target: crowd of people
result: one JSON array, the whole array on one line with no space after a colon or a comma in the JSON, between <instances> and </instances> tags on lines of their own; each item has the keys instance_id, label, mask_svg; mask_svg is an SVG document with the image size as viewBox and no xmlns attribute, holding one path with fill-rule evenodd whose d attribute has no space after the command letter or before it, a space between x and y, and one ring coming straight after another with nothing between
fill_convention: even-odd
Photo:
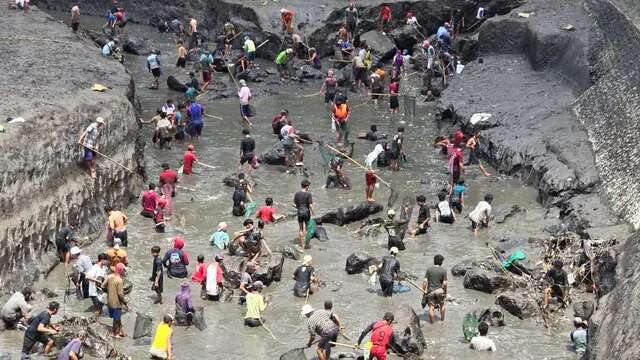
<instances>
[{"instance_id":1,"label":"crowd of people","mask_svg":"<svg viewBox=\"0 0 640 360\"><path fill-rule=\"evenodd\" d=\"M171 359L175 357L171 338L174 325L192 325L197 314L191 289L196 287L204 301L221 301L227 286L225 256L243 255L238 302L247 309L243 322L248 327L264 326L262 314L267 310L270 298L262 294L265 285L253 276L263 264L261 258L271 253L264 232L264 227L284 220L288 217L275 211L273 198L268 197L258 210L253 201L252 172L258 168L256 142L250 129L254 112L251 103L253 96L245 80L239 80L237 86L241 120L245 126L240 135L239 157L233 193L233 215L244 218L241 229L229 235L227 222L220 222L209 243L217 250L212 256L198 255L195 265L190 260L184 237L176 236L167 250L155 245L150 249L152 260L150 281L155 305L163 305L164 277L183 279L174 301L175 315L166 314L156 329L149 352L154 359ZM178 33L176 69L185 69L191 62L202 72L202 85L191 70L184 103L168 99L151 119L140 122L154 125L152 140L159 150L172 150L172 143L185 150L179 170L164 162L157 182L150 182L140 198L140 216L151 219L154 232L163 233L171 223L174 211L173 200L180 188L180 178L193 175L194 166L208 166L197 159L196 146L206 146L198 140L203 131L205 108L198 100L198 95L207 92L215 69L215 59L223 57L239 72L255 67L257 47L250 34L244 34L229 22L224 25L215 51L210 52L198 31L198 21L190 15L185 28L179 20L162 23L163 29ZM469 192L464 176L474 164L485 176L491 176L479 161L481 133L465 134L460 129L451 136L438 137L434 143L447 158L448 185L437 194L434 207L430 207L424 194L416 196L417 219L411 228L407 217L398 216L393 208L387 210L387 220L368 219L356 232L375 223L382 226L388 235L388 253L379 265L369 270L377 275L382 297L392 297L399 281L405 280L400 268L401 252L406 248L403 239L407 232L413 237L429 233L433 221L451 225L460 220L466 209L465 194ZM111 335L117 339L127 337L122 324L122 316L129 306L126 296L129 240L127 230L128 216L121 210L106 206L108 248L93 261L78 245L74 224L69 224L56 235L56 247L79 297L91 300L96 320L100 320L105 305L112 320ZM382 96L388 96L390 112L399 112L400 81L412 56L398 49L389 67L374 61L370 47L359 39L361 17L351 1L344 11L344 22L337 32L339 59L353 64L353 86L365 90L375 104ZM50 318L58 313L60 304L53 300L45 311L32 316L30 304L32 289L26 288L13 294L1 310L2 321L6 328L25 328L23 358L27 358L37 342L43 344L45 354L54 348L50 337L61 329ZM377 143L364 172L366 202L375 203L374 192L379 176L372 164L384 157L392 171L401 171L408 151L403 126L391 138L377 132L377 125L372 125L363 138ZM324 302L324 309L315 309L305 301L301 314L306 318L309 335L307 346L311 346L318 335L317 355L320 360L330 359L331 349L345 328L329 301ZM453 40L464 30L464 14L455 11L450 21L440 26L435 34L436 45L424 40L421 54L426 60L425 74L431 80L435 64L440 64L441 77L445 77L455 58L451 53ZM445 321L445 302L449 288L443 255L436 254L419 288L423 295L421 304L430 322ZM320 90L331 115L331 125L336 131L336 147L349 144L349 120L354 111L330 68ZM288 77L288 63L307 48L305 61L321 69L320 55L306 44L295 28L294 11L283 8L280 12L281 29L287 45L274 59L283 80ZM303 165L305 137L292 125L288 110L283 109L272 121L273 130L285 152L285 165L288 169ZM396 338L393 331L394 313L386 312L382 319L367 325L353 346L359 349L367 335L371 334L367 349L371 358L383 360ZM308 237L316 209L310 180L304 179L291 199L297 220L299 248L303 252L309 248ZM89 175L96 179L101 136L106 120L99 116L82 133L78 140ZM295 282L292 292L295 297L307 299L317 291L320 281L310 254L306 253L292 275ZM126 10L114 0L103 29L111 37L101 50L103 56L114 56L127 22ZM328 164L329 174L325 186L348 190L352 187L344 172L345 159L356 162L335 148L327 146L334 153ZM474 236L490 226L493 194L486 194L466 216ZM561 261L556 260L546 276L550 285L544 292L544 305L552 298L562 301L568 281ZM496 351L496 344L487 337L489 325L481 321L477 329L479 335L471 339L470 348L483 351ZM61 350L58 360L79 359L87 334L81 333ZM385 36L395 22L391 5L382 5L376 20L377 29ZM147 67L153 78L152 89L159 89L162 72L159 52L153 51L147 58ZM577 352L584 352L588 323L575 318L575 330L570 334ZM419 33L426 31L413 12L407 12L405 21ZM80 20L79 4L71 9L72 31L78 31ZM233 61L235 39L242 36L241 56ZM28 1L22 1L21 9L28 10Z\"/></svg>"}]
</instances>

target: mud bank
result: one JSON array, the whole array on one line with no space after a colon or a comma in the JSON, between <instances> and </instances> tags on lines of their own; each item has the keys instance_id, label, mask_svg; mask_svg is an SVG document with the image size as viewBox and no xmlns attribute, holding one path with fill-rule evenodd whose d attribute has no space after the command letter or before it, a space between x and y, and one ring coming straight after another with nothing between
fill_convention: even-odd
<instances>
[{"instance_id":1,"label":"mud bank","mask_svg":"<svg viewBox=\"0 0 640 360\"><path fill-rule=\"evenodd\" d=\"M121 206L128 203L136 182L133 176L114 164L104 160L99 160L98 177L95 182L81 169L82 150L77 143L79 135L99 115L107 121L100 139L100 150L130 168L135 169L142 165L142 157L135 157L135 140L138 129L132 104L134 85L122 66L100 56L99 51L91 42L73 35L71 30L36 8L26 14L1 7L0 12L0 31L5 35L0 39L3 49L0 55L0 81L3 85L0 108L3 118L23 118L24 122L2 124L7 131L0 134L0 168L4 169L0 182L0 207L2 214L0 221L0 286L7 292L33 281L56 264L54 239L56 233L70 222L82 224L78 235L94 233L102 228L103 218L102 208L106 203ZM104 93L93 92L89 89L95 82L112 88Z\"/></svg>"}]
</instances>

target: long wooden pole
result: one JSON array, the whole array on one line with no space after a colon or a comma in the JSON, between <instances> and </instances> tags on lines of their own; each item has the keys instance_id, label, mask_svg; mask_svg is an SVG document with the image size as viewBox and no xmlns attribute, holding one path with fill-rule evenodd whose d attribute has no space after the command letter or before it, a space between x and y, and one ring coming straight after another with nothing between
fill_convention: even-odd
<instances>
[{"instance_id":1,"label":"long wooden pole","mask_svg":"<svg viewBox=\"0 0 640 360\"><path fill-rule=\"evenodd\" d=\"M129 172L133 174L137 174L134 171L128 168L122 164L110 157L98 151L94 148L87 146L83 144L79 144L83 147L93 151L97 154L105 158L110 161Z\"/></svg>"},{"instance_id":2,"label":"long wooden pole","mask_svg":"<svg viewBox=\"0 0 640 360\"><path fill-rule=\"evenodd\" d=\"M359 350L359 346L358 348L357 346L343 343L330 341L329 343L333 345L345 347L353 349L355 349Z\"/></svg>"}]
</instances>

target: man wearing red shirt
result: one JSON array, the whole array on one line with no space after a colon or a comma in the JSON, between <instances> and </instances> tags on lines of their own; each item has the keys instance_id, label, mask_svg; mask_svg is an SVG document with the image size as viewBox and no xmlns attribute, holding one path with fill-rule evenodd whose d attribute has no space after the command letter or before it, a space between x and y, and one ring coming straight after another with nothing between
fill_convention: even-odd
<instances>
[{"instance_id":1,"label":"man wearing red shirt","mask_svg":"<svg viewBox=\"0 0 640 360\"><path fill-rule=\"evenodd\" d=\"M192 171L193 163L197 162L197 158L194 152L194 145L190 144L189 146L188 144L188 151L184 154L183 161L183 174L188 175L192 175Z\"/></svg>"},{"instance_id":2,"label":"man wearing red shirt","mask_svg":"<svg viewBox=\"0 0 640 360\"><path fill-rule=\"evenodd\" d=\"M371 339L372 347L370 351L370 358L380 360L386 360L387 350L388 347L391 342L395 342L394 331L391 325L394 320L394 316L393 313L387 312L381 321L377 321L369 325L361 334L358 340L356 347L358 347L366 335L371 331Z\"/></svg>"},{"instance_id":3,"label":"man wearing red shirt","mask_svg":"<svg viewBox=\"0 0 640 360\"><path fill-rule=\"evenodd\" d=\"M156 204L158 199L158 196L155 190L156 186L154 183L149 183L149 190L143 193L141 204L143 208L140 214L145 217L150 218L154 218L154 212L156 208Z\"/></svg>"},{"instance_id":4,"label":"man wearing red shirt","mask_svg":"<svg viewBox=\"0 0 640 360\"><path fill-rule=\"evenodd\" d=\"M464 170L464 159L462 151L460 147L455 147L452 153L452 162L451 167L452 179L451 186L454 186L460 178L461 174Z\"/></svg>"},{"instance_id":5,"label":"man wearing red shirt","mask_svg":"<svg viewBox=\"0 0 640 360\"><path fill-rule=\"evenodd\" d=\"M162 187L162 192L167 195L170 194L173 198L175 195L175 185L178 181L178 176L176 172L170 169L169 164L163 162L162 167L164 171L160 174L159 179L160 184Z\"/></svg>"},{"instance_id":6,"label":"man wearing red shirt","mask_svg":"<svg viewBox=\"0 0 640 360\"><path fill-rule=\"evenodd\" d=\"M269 196L265 201L266 206L261 207L256 214L256 218L258 218L266 223L271 223L279 220L286 217L283 215L277 215L275 211L272 206L273 204L273 199Z\"/></svg>"},{"instance_id":7,"label":"man wearing red shirt","mask_svg":"<svg viewBox=\"0 0 640 360\"><path fill-rule=\"evenodd\" d=\"M382 31L383 35L386 35L386 31L388 30L388 26L390 22L392 17L391 12L391 8L387 5L383 5L380 10L379 15L379 31Z\"/></svg>"}]
</instances>

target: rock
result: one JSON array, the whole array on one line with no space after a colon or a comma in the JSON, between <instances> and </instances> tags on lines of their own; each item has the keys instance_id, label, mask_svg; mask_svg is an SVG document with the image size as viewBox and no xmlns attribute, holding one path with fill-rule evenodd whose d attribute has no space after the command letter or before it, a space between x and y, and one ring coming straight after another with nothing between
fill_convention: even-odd
<instances>
[{"instance_id":1,"label":"rock","mask_svg":"<svg viewBox=\"0 0 640 360\"><path fill-rule=\"evenodd\" d=\"M238 181L238 178L236 174L232 174L225 177L224 177L222 181L225 186L235 188L236 185Z\"/></svg>"},{"instance_id":2,"label":"rock","mask_svg":"<svg viewBox=\"0 0 640 360\"><path fill-rule=\"evenodd\" d=\"M599 290L598 295L603 296L609 293L616 285L616 272L617 260L613 249L609 249L608 251L592 260L593 262L593 275L595 283L598 284Z\"/></svg>"},{"instance_id":3,"label":"rock","mask_svg":"<svg viewBox=\"0 0 640 360\"><path fill-rule=\"evenodd\" d=\"M487 293L492 293L498 289L507 289L511 284L510 278L505 275L481 269L473 269L465 273L463 284L464 288L478 290Z\"/></svg>"},{"instance_id":4,"label":"rock","mask_svg":"<svg viewBox=\"0 0 640 360\"><path fill-rule=\"evenodd\" d=\"M351 84L351 74L352 76L351 68L347 69L338 69L334 68L334 77L338 83L338 85L343 87Z\"/></svg>"},{"instance_id":5,"label":"rock","mask_svg":"<svg viewBox=\"0 0 640 360\"><path fill-rule=\"evenodd\" d=\"M589 320L593 314L595 309L594 310L594 305L593 301L581 301L573 304L574 311L574 315L575 317L579 317L584 320Z\"/></svg>"},{"instance_id":6,"label":"rock","mask_svg":"<svg viewBox=\"0 0 640 360\"><path fill-rule=\"evenodd\" d=\"M418 316L410 306L406 305L394 313L395 321L393 325L394 329L394 336L396 339L399 346L398 348L392 346L392 350L396 353L400 355L408 354L413 355L422 355L426 346L426 342L422 331L420 327L420 321Z\"/></svg>"},{"instance_id":7,"label":"rock","mask_svg":"<svg viewBox=\"0 0 640 360\"><path fill-rule=\"evenodd\" d=\"M301 250L297 247L290 245L278 245L274 250L274 252L276 252L280 253L286 258L294 260L300 260L303 256L304 254L302 250Z\"/></svg>"},{"instance_id":8,"label":"rock","mask_svg":"<svg viewBox=\"0 0 640 360\"><path fill-rule=\"evenodd\" d=\"M269 286L272 282L281 280L283 268L284 261L284 257L283 253L273 252L266 263L262 263L252 277L254 281L262 281L265 286Z\"/></svg>"},{"instance_id":9,"label":"rock","mask_svg":"<svg viewBox=\"0 0 640 360\"><path fill-rule=\"evenodd\" d=\"M51 290L47 288L43 288L42 290L41 288L41 293L47 298L53 298L58 297L58 294Z\"/></svg>"},{"instance_id":10,"label":"rock","mask_svg":"<svg viewBox=\"0 0 640 360\"><path fill-rule=\"evenodd\" d=\"M482 310L478 310L474 311L474 315L475 314L479 322L483 321L487 323L492 326L505 326L504 319L504 315L501 310L496 307L492 307Z\"/></svg>"},{"instance_id":11,"label":"rock","mask_svg":"<svg viewBox=\"0 0 640 360\"><path fill-rule=\"evenodd\" d=\"M122 353L118 348L113 345L113 340L109 332L108 328L101 326L95 326L95 320L80 316L72 316L67 315L60 321L56 323L62 327L60 332L52 337L55 343L56 347L61 348L65 346L71 340L78 337L79 331L86 331L88 335L88 339L83 346L84 351L93 358L123 360L129 359L129 357Z\"/></svg>"},{"instance_id":12,"label":"rock","mask_svg":"<svg viewBox=\"0 0 640 360\"><path fill-rule=\"evenodd\" d=\"M466 63L473 61L478 58L479 50L479 44L477 35L465 36L467 35L462 35L454 42L454 46L455 52L460 56L462 61Z\"/></svg>"},{"instance_id":13,"label":"rock","mask_svg":"<svg viewBox=\"0 0 640 360\"><path fill-rule=\"evenodd\" d=\"M361 273L366 270L372 263L376 259L363 252L357 252L350 254L346 260L345 271L349 274L356 274Z\"/></svg>"},{"instance_id":14,"label":"rock","mask_svg":"<svg viewBox=\"0 0 640 360\"><path fill-rule=\"evenodd\" d=\"M422 35L417 33L413 26L409 25L405 25L395 29L389 34L393 37L393 41L398 48L402 50L408 50L413 48L417 44L421 41Z\"/></svg>"},{"instance_id":15,"label":"rock","mask_svg":"<svg viewBox=\"0 0 640 360\"><path fill-rule=\"evenodd\" d=\"M495 207L492 215L496 223L504 223L507 218L512 216L517 213L524 211L518 205L514 204L500 204Z\"/></svg>"},{"instance_id":16,"label":"rock","mask_svg":"<svg viewBox=\"0 0 640 360\"><path fill-rule=\"evenodd\" d=\"M476 266L475 262L471 260L465 260L459 263L458 263L451 268L451 271L452 275L457 277L459 276L463 276L469 271L473 270Z\"/></svg>"},{"instance_id":17,"label":"rock","mask_svg":"<svg viewBox=\"0 0 640 360\"><path fill-rule=\"evenodd\" d=\"M260 158L260 163L265 163L271 165L285 165L285 160L284 151L279 143L277 146L262 154Z\"/></svg>"},{"instance_id":18,"label":"rock","mask_svg":"<svg viewBox=\"0 0 640 360\"><path fill-rule=\"evenodd\" d=\"M184 84L172 75L171 75L167 77L167 85L169 89L182 93L186 92L187 88Z\"/></svg>"},{"instance_id":19,"label":"rock","mask_svg":"<svg viewBox=\"0 0 640 360\"><path fill-rule=\"evenodd\" d=\"M342 226L353 222L362 220L373 214L377 213L383 210L383 205L376 203L362 203L355 207L339 208L335 211L327 213L316 219L317 222L321 224L327 223Z\"/></svg>"},{"instance_id":20,"label":"rock","mask_svg":"<svg viewBox=\"0 0 640 360\"><path fill-rule=\"evenodd\" d=\"M513 292L506 292L498 296L495 303L500 306L512 315L517 317L520 319L526 319L531 317L534 315L537 308L537 305L535 301L521 294Z\"/></svg>"},{"instance_id":21,"label":"rock","mask_svg":"<svg viewBox=\"0 0 640 360\"><path fill-rule=\"evenodd\" d=\"M122 48L125 52L136 55L149 55L151 52L151 45L148 39L141 38L135 37L126 37L122 42Z\"/></svg>"},{"instance_id":22,"label":"rock","mask_svg":"<svg viewBox=\"0 0 640 360\"><path fill-rule=\"evenodd\" d=\"M380 61L385 61L391 59L395 53L395 45L391 39L391 38L375 30L373 30L360 35L360 41L365 41L370 48L371 48L372 52L380 57Z\"/></svg>"},{"instance_id":23,"label":"rock","mask_svg":"<svg viewBox=\"0 0 640 360\"><path fill-rule=\"evenodd\" d=\"M152 330L153 332L152 325L153 321L151 317L147 315L142 314L136 311L136 318L134 327L133 340L139 339L145 337L149 337L153 335Z\"/></svg>"},{"instance_id":24,"label":"rock","mask_svg":"<svg viewBox=\"0 0 640 360\"><path fill-rule=\"evenodd\" d=\"M296 69L296 76L301 79L323 79L324 75L322 71L315 68L309 65L304 65Z\"/></svg>"}]
</instances>

